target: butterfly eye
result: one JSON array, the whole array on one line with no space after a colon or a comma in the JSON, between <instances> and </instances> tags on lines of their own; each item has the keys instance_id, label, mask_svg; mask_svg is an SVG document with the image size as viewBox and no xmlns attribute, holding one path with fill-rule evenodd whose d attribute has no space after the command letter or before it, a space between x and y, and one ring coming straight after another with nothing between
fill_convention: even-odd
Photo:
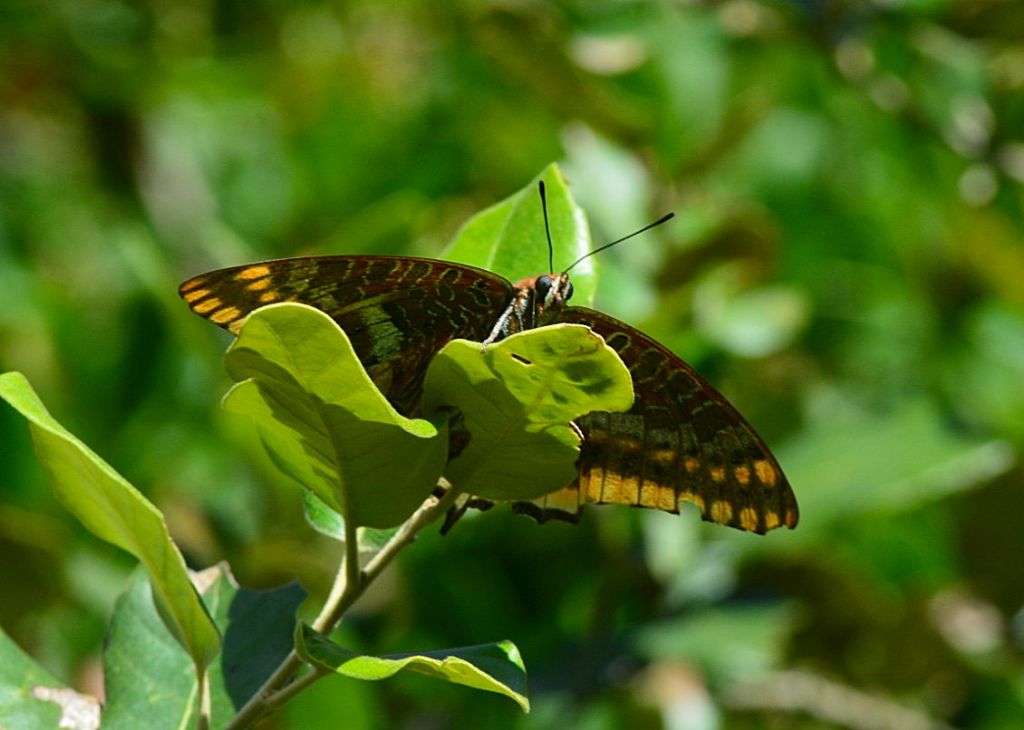
<instances>
[{"instance_id":1,"label":"butterfly eye","mask_svg":"<svg viewBox=\"0 0 1024 730\"><path fill-rule=\"evenodd\" d=\"M567 282L565 292L565 300L571 299L574 293L574 289L571 282Z\"/></svg>"},{"instance_id":2,"label":"butterfly eye","mask_svg":"<svg viewBox=\"0 0 1024 730\"><path fill-rule=\"evenodd\" d=\"M550 276L545 275L537 278L535 285L535 290L538 297L542 301L546 300L551 290L553 283Z\"/></svg>"}]
</instances>

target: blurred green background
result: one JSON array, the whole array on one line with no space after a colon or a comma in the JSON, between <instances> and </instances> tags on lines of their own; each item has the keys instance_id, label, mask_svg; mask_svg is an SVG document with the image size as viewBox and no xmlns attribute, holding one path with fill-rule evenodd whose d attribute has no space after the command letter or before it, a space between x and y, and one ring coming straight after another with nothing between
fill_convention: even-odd
<instances>
[{"instance_id":1,"label":"blurred green background","mask_svg":"<svg viewBox=\"0 0 1024 730\"><path fill-rule=\"evenodd\" d=\"M692 2L240 2L236 0L5 0L0 8L0 369L25 371L55 415L159 504L193 567L228 559L240 583L259 588L299 577L314 594L328 585L339 550L304 526L295 487L273 477L246 426L219 412L226 335L188 312L175 293L180 280L209 268L286 255L365 252L435 256L468 215L523 186L551 160L564 167L601 243L673 209L675 221L602 256L599 307L646 330L681 354L735 401L775 450L801 502L801 526L758 538L681 516L591 507L581 525L537 525L500 508L418 542L344 626L343 640L368 652L426 649L511 638L521 647L530 675L534 712L523 717L509 700L414 677L368 685L336 678L322 682L273 720L281 728L838 728L1024 728L1024 227L1024 5L1016 0L827 0ZM77 687L95 691L104 624L132 563L83 532L55 502L35 461L24 422L4 406L0 416L0 625L49 669Z\"/></svg>"}]
</instances>

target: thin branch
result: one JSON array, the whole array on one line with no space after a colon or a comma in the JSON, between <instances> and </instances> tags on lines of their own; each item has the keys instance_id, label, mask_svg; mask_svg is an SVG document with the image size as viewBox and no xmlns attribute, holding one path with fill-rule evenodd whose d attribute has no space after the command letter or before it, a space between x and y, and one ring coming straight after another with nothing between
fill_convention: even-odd
<instances>
[{"instance_id":1,"label":"thin branch","mask_svg":"<svg viewBox=\"0 0 1024 730\"><path fill-rule=\"evenodd\" d=\"M209 680L209 673L206 667L198 668L197 664L198 686L199 695L198 700L199 713L196 726L198 730L207 730L210 726L212 711Z\"/></svg>"},{"instance_id":2,"label":"thin branch","mask_svg":"<svg viewBox=\"0 0 1024 730\"><path fill-rule=\"evenodd\" d=\"M398 552L415 540L416 536L421 530L444 514L454 503L460 492L450 486L443 497L439 501L432 498L426 501L375 556L370 560L361 574L362 578L350 591L346 586L335 606L325 602L325 605L313 627L322 633L329 633L366 588L396 556Z\"/></svg>"},{"instance_id":3,"label":"thin branch","mask_svg":"<svg viewBox=\"0 0 1024 730\"><path fill-rule=\"evenodd\" d=\"M391 562L401 550L413 542L420 531L443 515L454 503L460 492L449 486L442 499L430 498L424 503L360 572L358 560L358 544L354 530L346 523L345 554L330 593L313 626L319 632L329 634L337 625L345 613L373 581ZM305 665L294 648L261 687L249 700L227 726L227 730L238 730L252 726L262 717L282 704L303 689L328 673L314 669L293 680L295 673Z\"/></svg>"},{"instance_id":4,"label":"thin branch","mask_svg":"<svg viewBox=\"0 0 1024 730\"><path fill-rule=\"evenodd\" d=\"M363 580L359 567L357 527L346 520L344 525L345 531L345 549L339 570L327 599L318 616L313 623L314 628L320 632L329 631L334 628L329 622L329 615L332 611L332 607L338 605L346 594L354 591Z\"/></svg>"}]
</instances>

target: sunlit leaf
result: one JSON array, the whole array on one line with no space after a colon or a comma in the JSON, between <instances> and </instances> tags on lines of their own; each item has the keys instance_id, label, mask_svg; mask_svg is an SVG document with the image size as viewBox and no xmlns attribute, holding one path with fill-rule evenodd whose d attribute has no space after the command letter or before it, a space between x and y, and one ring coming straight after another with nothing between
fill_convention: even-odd
<instances>
[{"instance_id":1,"label":"sunlit leaf","mask_svg":"<svg viewBox=\"0 0 1024 730\"><path fill-rule=\"evenodd\" d=\"M526 696L526 673L518 649L509 641L425 652L376 656L361 654L339 646L303 623L297 631L296 645L301 656L308 662L328 671L363 680L383 680L403 670L411 671L473 688L505 695L517 702L524 711L529 711L529 701Z\"/></svg>"},{"instance_id":2,"label":"sunlit leaf","mask_svg":"<svg viewBox=\"0 0 1024 730\"><path fill-rule=\"evenodd\" d=\"M455 340L436 356L426 374L424 402L428 411L451 405L460 410L470 435L468 446L446 466L446 477L461 490L487 499L506 500L535 498L566 486L575 477L579 438L568 422L591 411L621 411L629 408L633 399L632 382L628 369L599 336L581 325L557 325L515 334L483 350L479 343Z\"/></svg>"},{"instance_id":3,"label":"sunlit leaf","mask_svg":"<svg viewBox=\"0 0 1024 730\"><path fill-rule=\"evenodd\" d=\"M513 281L547 272L549 257L537 181L544 180L546 188L548 216L554 249L554 270L561 271L591 250L591 241L586 216L572 198L565 176L557 166L553 164L547 167L539 177L511 196L477 214L464 224L441 256L446 260L473 265L499 273ZM588 304L593 300L595 283L594 259L588 259L572 270L575 293L573 303Z\"/></svg>"},{"instance_id":4,"label":"sunlit leaf","mask_svg":"<svg viewBox=\"0 0 1024 730\"><path fill-rule=\"evenodd\" d=\"M28 419L37 454L57 495L69 510L95 535L129 552L141 561L151 578L155 597L166 625L199 667L207 667L220 649L220 637L189 579L184 560L169 535L162 514L117 472L62 426L50 414L21 373L5 373L0 376L0 395Z\"/></svg>"},{"instance_id":5,"label":"sunlit leaf","mask_svg":"<svg viewBox=\"0 0 1024 730\"><path fill-rule=\"evenodd\" d=\"M237 382L225 398L225 409L251 416L274 463L333 509L357 525L384 528L401 523L432 492L447 455L446 435L429 421L402 417L376 388L358 360L346 335L325 313L305 305L286 303L260 308L248 318L226 357L228 371Z\"/></svg>"}]
</instances>

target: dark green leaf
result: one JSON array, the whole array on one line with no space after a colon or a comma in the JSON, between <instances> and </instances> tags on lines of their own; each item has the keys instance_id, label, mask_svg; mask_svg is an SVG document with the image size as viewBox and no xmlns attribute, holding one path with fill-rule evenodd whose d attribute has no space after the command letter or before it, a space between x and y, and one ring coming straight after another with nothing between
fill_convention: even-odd
<instances>
[{"instance_id":1,"label":"dark green leaf","mask_svg":"<svg viewBox=\"0 0 1024 730\"><path fill-rule=\"evenodd\" d=\"M211 688L216 728L218 715L230 717L245 704L293 649L296 613L308 594L296 581L267 590L254 590L238 587L224 565L220 575L210 589L204 592L204 598L224 636L222 656L212 665ZM223 701L225 696L231 700L227 705Z\"/></svg>"},{"instance_id":2,"label":"dark green leaf","mask_svg":"<svg viewBox=\"0 0 1024 730\"><path fill-rule=\"evenodd\" d=\"M162 630L145 574L138 574L116 604L104 654L104 667L107 700L103 719L105 728L175 728L195 726L197 687L187 654ZM205 604L224 637L222 652L208 669L212 727L223 727L255 692L292 649L297 610L307 594L296 582L263 592L238 588L225 565L208 569L197 575Z\"/></svg>"}]
</instances>

